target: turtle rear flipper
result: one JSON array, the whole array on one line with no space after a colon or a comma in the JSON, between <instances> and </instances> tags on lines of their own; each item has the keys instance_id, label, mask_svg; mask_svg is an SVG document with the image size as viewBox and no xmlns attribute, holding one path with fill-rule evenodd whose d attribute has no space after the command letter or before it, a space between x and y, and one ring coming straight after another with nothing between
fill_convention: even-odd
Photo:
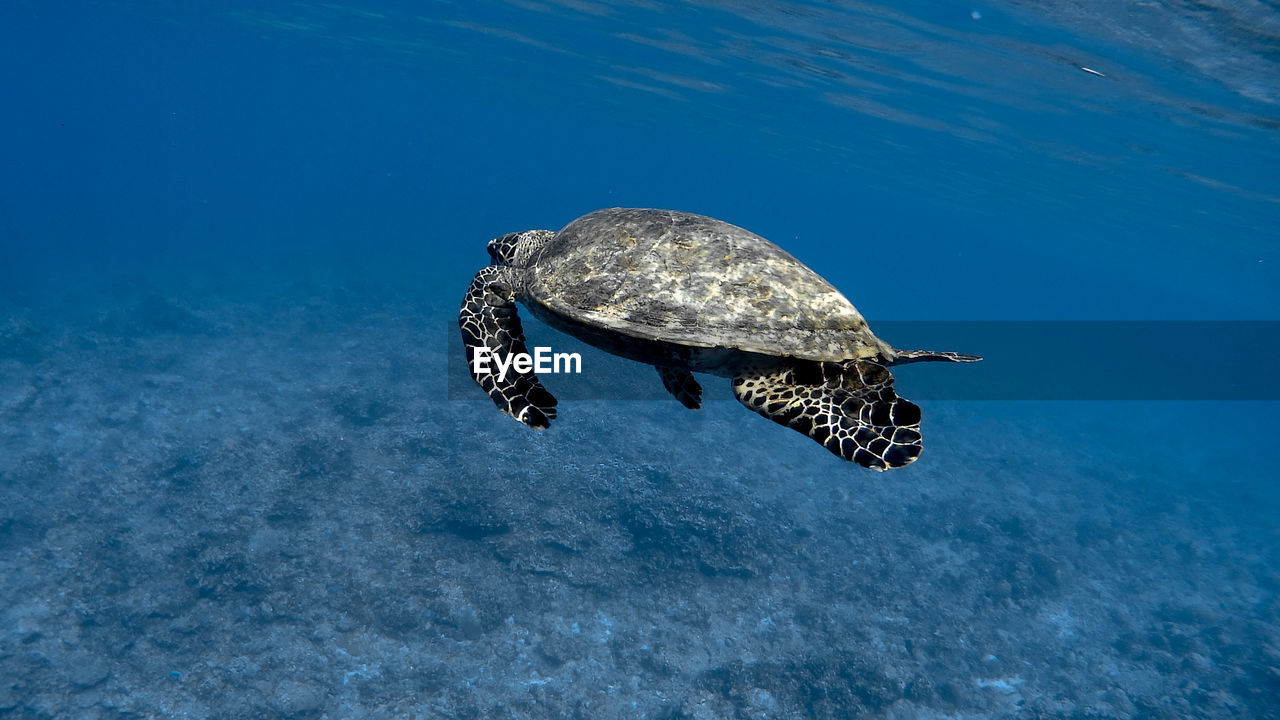
<instances>
[{"instance_id":1,"label":"turtle rear flipper","mask_svg":"<svg viewBox=\"0 0 1280 720\"><path fill-rule=\"evenodd\" d=\"M701 407L701 400L702 388L691 372L685 369L655 366L661 377L665 388L680 402L689 409L696 410Z\"/></svg>"},{"instance_id":2,"label":"turtle rear flipper","mask_svg":"<svg viewBox=\"0 0 1280 720\"><path fill-rule=\"evenodd\" d=\"M497 364L511 362L516 354L527 354L523 329L517 313L510 267L489 266L478 272L470 285L460 308L458 320L467 357L468 371L500 410L532 428L545 429L556 416L556 400L542 385L532 371L518 372L512 363L503 374ZM481 349L487 350L487 368L478 373L475 360Z\"/></svg>"},{"instance_id":3,"label":"turtle rear flipper","mask_svg":"<svg viewBox=\"0 0 1280 720\"><path fill-rule=\"evenodd\" d=\"M895 394L892 375L881 364L868 360L850 360L839 363L821 363L813 367L782 366L759 370L745 370L733 379L733 389L739 401L764 417L808 435L838 456L875 470L902 467L914 461L922 451L919 407Z\"/></svg>"}]
</instances>

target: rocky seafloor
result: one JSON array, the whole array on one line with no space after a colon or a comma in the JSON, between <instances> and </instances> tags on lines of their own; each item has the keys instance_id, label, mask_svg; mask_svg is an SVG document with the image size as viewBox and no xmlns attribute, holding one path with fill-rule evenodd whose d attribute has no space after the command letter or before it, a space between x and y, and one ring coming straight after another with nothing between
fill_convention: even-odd
<instances>
[{"instance_id":1,"label":"rocky seafloor","mask_svg":"<svg viewBox=\"0 0 1280 720\"><path fill-rule=\"evenodd\" d=\"M0 324L0 718L1089 718L1280 718L1280 572L1273 459L1274 405L1241 403L945 403L924 401L927 451L910 469L878 475L838 461L806 438L758 418L731 401L727 383L706 377L707 407L693 414L672 400L564 399L552 430L536 434L500 414L481 396L447 389L449 304L359 284L303 284L253 298L120 284L83 302L50 305L13 293ZM651 369L635 366L622 383L659 383Z\"/></svg>"}]
</instances>

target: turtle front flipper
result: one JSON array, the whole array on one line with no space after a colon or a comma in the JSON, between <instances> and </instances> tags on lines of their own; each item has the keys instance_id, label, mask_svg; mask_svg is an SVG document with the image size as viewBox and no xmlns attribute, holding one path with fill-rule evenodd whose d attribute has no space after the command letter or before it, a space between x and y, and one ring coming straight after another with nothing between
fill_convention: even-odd
<instances>
[{"instance_id":1,"label":"turtle front flipper","mask_svg":"<svg viewBox=\"0 0 1280 720\"><path fill-rule=\"evenodd\" d=\"M701 407L702 388L688 369L655 366L663 382L665 388L682 404L689 409L696 410Z\"/></svg>"},{"instance_id":2,"label":"turtle front flipper","mask_svg":"<svg viewBox=\"0 0 1280 720\"><path fill-rule=\"evenodd\" d=\"M545 429L556 416L556 401L530 370L518 373L514 361L516 355L527 353L522 326L517 313L511 267L489 266L478 272L469 287L460 308L458 317L463 343L466 349L468 371L500 410L532 428ZM483 355L480 363L475 362L479 355Z\"/></svg>"},{"instance_id":3,"label":"turtle front flipper","mask_svg":"<svg viewBox=\"0 0 1280 720\"><path fill-rule=\"evenodd\" d=\"M922 449L920 426L921 414L918 406L896 395L891 374L881 364L868 360L850 360L839 363L819 363L801 366L782 365L769 368L745 370L733 379L733 389L739 401L764 417L808 435L838 456L875 470L907 466L918 457Z\"/></svg>"}]
</instances>

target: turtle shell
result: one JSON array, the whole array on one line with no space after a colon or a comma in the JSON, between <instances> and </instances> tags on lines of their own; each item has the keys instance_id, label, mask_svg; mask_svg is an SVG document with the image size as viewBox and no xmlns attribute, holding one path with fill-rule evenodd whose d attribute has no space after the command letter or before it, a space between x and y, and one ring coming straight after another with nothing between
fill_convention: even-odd
<instances>
[{"instance_id":1,"label":"turtle shell","mask_svg":"<svg viewBox=\"0 0 1280 720\"><path fill-rule=\"evenodd\" d=\"M727 348L753 353L831 362L877 355L892 358L892 349L873 335L861 314L841 293L811 269L773 243L739 227L709 217L667 210L612 208L586 214L564 227L531 258L526 288L529 299L570 320L633 338L703 348Z\"/></svg>"}]
</instances>

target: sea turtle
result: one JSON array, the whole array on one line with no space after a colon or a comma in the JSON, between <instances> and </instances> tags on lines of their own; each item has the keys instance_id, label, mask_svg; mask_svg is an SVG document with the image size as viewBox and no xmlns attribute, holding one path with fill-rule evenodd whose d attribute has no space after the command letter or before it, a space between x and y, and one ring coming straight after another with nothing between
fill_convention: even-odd
<instances>
[{"instance_id":1,"label":"sea turtle","mask_svg":"<svg viewBox=\"0 0 1280 720\"><path fill-rule=\"evenodd\" d=\"M693 371L729 377L737 400L762 416L808 435L836 455L875 470L906 466L921 454L920 409L896 394L888 367L917 361L977 361L979 357L950 352L896 350L875 336L858 310L826 280L776 245L744 229L710 217L670 210L610 208L583 215L558 231L532 230L504 235L487 243L492 264L476 273L461 304L459 321L470 373L501 410L534 429L545 429L556 415L556 401L530 369L520 373L510 364L503 378L494 365L480 373L473 362L480 347L500 357L528 353L515 302L520 300L544 322L606 351L656 367L667 390L689 409L700 408L702 390Z\"/></svg>"}]
</instances>

